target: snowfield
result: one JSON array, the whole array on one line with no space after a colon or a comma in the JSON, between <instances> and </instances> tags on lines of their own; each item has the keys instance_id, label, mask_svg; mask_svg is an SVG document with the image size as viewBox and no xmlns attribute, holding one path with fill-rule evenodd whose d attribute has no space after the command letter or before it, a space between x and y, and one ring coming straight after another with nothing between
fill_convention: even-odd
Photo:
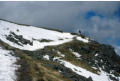
<instances>
[{"instance_id":1,"label":"snowfield","mask_svg":"<svg viewBox=\"0 0 120 81\"><path fill-rule=\"evenodd\" d=\"M5 50L0 47L0 81L16 81L17 77L15 72L18 68L19 67L15 64L17 60L16 57L13 56L9 53L13 53L10 51Z\"/></svg>"},{"instance_id":2,"label":"snowfield","mask_svg":"<svg viewBox=\"0 0 120 81\"><path fill-rule=\"evenodd\" d=\"M77 74L83 76L87 78L91 77L93 81L114 81L110 79L109 76L110 75L115 76L113 74L109 74L99 68L100 70L99 75L97 74L91 73L93 72L88 71L85 69L75 65L67 61L61 59L61 57L54 57L53 60L55 61L56 60L60 62L60 64L61 64L70 69ZM120 77L115 77L119 80L120 80Z\"/></svg>"},{"instance_id":3,"label":"snowfield","mask_svg":"<svg viewBox=\"0 0 120 81\"><path fill-rule=\"evenodd\" d=\"M88 38L85 38L85 39L79 36L70 34L71 33L62 32L64 33L56 31L52 30L51 30L40 28L35 27L31 26L24 26L8 22L0 20L0 39L6 43L7 43L12 46L23 50L28 50L32 51L43 48L46 46L53 45L57 45L72 41L75 36L77 40L87 43L89 42ZM27 44L26 46L25 44L22 46L21 46L6 39L6 36L10 35L10 32L14 32L17 35L22 35L24 39L31 40L29 41L33 42L33 45ZM41 39L52 40L49 42L41 42L38 40L43 40ZM36 40L33 40L34 39Z\"/></svg>"}]
</instances>

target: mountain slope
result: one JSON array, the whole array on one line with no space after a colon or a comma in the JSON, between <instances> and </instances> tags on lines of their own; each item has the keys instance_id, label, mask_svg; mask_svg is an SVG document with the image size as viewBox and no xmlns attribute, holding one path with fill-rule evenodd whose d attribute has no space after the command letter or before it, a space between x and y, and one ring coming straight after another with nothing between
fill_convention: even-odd
<instances>
[{"instance_id":1,"label":"mountain slope","mask_svg":"<svg viewBox=\"0 0 120 81\"><path fill-rule=\"evenodd\" d=\"M19 61L18 59L16 65L20 65L20 67L17 67L16 74L17 78L15 78L19 81L102 81L120 81L120 57L115 53L114 48L108 45L100 44L98 42L94 41L89 38L82 35L74 34L53 30L43 28L39 28L31 26L20 25L13 23L1 20L0 21L0 44L4 49L9 50L14 52L15 56L19 57ZM10 56L12 54L6 53ZM8 81L12 81L14 80L10 80ZM2 80L0 80L0 81L4 81Z\"/></svg>"},{"instance_id":2,"label":"mountain slope","mask_svg":"<svg viewBox=\"0 0 120 81\"><path fill-rule=\"evenodd\" d=\"M44 48L44 46L53 45L58 45L63 43L68 42L72 40L73 40L74 37L76 37L80 40L84 42L88 42L88 40L86 39L82 39L82 38L75 35L71 35L70 33L66 33L54 31L49 30L41 28L39 28L31 26L23 26L12 23L11 23L4 21L0 21L0 36L1 40L3 40L5 42L10 44L10 45L15 47L18 48L26 50L30 50L32 51L37 49Z\"/></svg>"}]
</instances>

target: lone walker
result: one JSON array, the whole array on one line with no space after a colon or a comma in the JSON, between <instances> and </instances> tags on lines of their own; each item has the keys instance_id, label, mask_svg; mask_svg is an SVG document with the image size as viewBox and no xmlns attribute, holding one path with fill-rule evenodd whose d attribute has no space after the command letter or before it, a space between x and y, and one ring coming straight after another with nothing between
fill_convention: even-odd
<instances>
[{"instance_id":1,"label":"lone walker","mask_svg":"<svg viewBox=\"0 0 120 81\"><path fill-rule=\"evenodd\" d=\"M81 31L79 30L78 29L78 34L81 35Z\"/></svg>"}]
</instances>

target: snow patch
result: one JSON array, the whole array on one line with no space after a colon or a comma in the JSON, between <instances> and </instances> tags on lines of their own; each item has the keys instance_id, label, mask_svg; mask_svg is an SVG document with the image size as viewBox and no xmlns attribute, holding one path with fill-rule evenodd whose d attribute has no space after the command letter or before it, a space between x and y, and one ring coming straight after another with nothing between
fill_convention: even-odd
<instances>
[{"instance_id":1,"label":"snow patch","mask_svg":"<svg viewBox=\"0 0 120 81\"><path fill-rule=\"evenodd\" d=\"M82 56L79 54L80 53L75 52L72 53L78 58Z\"/></svg>"},{"instance_id":2,"label":"snow patch","mask_svg":"<svg viewBox=\"0 0 120 81\"><path fill-rule=\"evenodd\" d=\"M89 39L87 37L86 39L81 37L77 37L76 39L83 42L88 43L89 41Z\"/></svg>"},{"instance_id":3,"label":"snow patch","mask_svg":"<svg viewBox=\"0 0 120 81\"><path fill-rule=\"evenodd\" d=\"M99 75L97 74L95 74L83 68L77 66L67 61L63 60L62 61L59 57L55 57L54 59L59 61L60 63L61 64L62 64L66 67L70 69L74 72L78 74L79 75L83 76L87 78L92 77L93 81L114 81L109 78L109 74L102 70L100 71ZM120 80L120 77L118 77L118 80Z\"/></svg>"},{"instance_id":4,"label":"snow patch","mask_svg":"<svg viewBox=\"0 0 120 81\"><path fill-rule=\"evenodd\" d=\"M98 56L98 54L95 54L95 56Z\"/></svg>"},{"instance_id":5,"label":"snow patch","mask_svg":"<svg viewBox=\"0 0 120 81\"><path fill-rule=\"evenodd\" d=\"M48 60L50 59L49 56L50 55L46 55L42 57L45 59Z\"/></svg>"},{"instance_id":6,"label":"snow patch","mask_svg":"<svg viewBox=\"0 0 120 81\"><path fill-rule=\"evenodd\" d=\"M18 68L19 67L15 64L17 60L18 59L10 54L12 52L10 51L5 50L0 47L0 81L16 81L17 77L15 72Z\"/></svg>"},{"instance_id":7,"label":"snow patch","mask_svg":"<svg viewBox=\"0 0 120 81\"><path fill-rule=\"evenodd\" d=\"M57 50L57 54L61 56L61 57L65 57L65 55L58 51Z\"/></svg>"},{"instance_id":8,"label":"snow patch","mask_svg":"<svg viewBox=\"0 0 120 81\"><path fill-rule=\"evenodd\" d=\"M82 57L81 56L78 52L75 52L71 49L69 50L78 58Z\"/></svg>"}]
</instances>

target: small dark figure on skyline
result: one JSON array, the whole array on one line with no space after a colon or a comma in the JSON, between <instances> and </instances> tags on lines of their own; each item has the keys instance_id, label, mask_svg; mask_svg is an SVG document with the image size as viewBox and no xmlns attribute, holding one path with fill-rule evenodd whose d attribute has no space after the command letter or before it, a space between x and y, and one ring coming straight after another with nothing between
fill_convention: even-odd
<instances>
[{"instance_id":1,"label":"small dark figure on skyline","mask_svg":"<svg viewBox=\"0 0 120 81\"><path fill-rule=\"evenodd\" d=\"M81 36L81 30L78 30L78 32Z\"/></svg>"}]
</instances>

